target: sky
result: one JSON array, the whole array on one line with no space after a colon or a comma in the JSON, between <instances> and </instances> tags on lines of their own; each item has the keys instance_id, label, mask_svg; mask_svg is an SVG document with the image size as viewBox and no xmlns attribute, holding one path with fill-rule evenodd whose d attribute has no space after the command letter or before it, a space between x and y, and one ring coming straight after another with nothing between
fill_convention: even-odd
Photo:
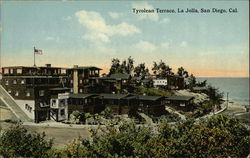
<instances>
[{"instance_id":1,"label":"sky","mask_svg":"<svg viewBox=\"0 0 250 158\"><path fill-rule=\"evenodd\" d=\"M35 1L1 1L1 19L0 23L1 47L1 66L13 66L18 65L32 66L33 62L34 46L43 51L43 55L36 55L36 65L41 66L51 62L52 66L72 67L73 65L88 66L97 66L103 69L102 73L107 73L110 67L112 58L118 58L122 61L130 56L135 60L135 65L145 63L150 70L154 61L158 62L162 60L176 72L178 67L184 67L188 72L201 77L249 77L249 1L183 1L179 2L173 1ZM200 11L201 8L210 9L214 8L219 9L225 9L228 13L141 13L137 14L133 12L133 8L138 9L154 9L158 8L163 9L181 9L194 8ZM237 8L237 13L229 13L229 8Z\"/></svg>"}]
</instances>

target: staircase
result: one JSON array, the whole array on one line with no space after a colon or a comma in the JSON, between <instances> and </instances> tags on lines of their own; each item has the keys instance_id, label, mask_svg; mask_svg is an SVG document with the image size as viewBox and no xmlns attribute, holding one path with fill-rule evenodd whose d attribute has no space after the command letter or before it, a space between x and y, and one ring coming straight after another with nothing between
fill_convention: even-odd
<instances>
[{"instance_id":1,"label":"staircase","mask_svg":"<svg viewBox=\"0 0 250 158\"><path fill-rule=\"evenodd\" d=\"M18 105L10 94L0 85L0 98L6 105L15 115L15 116L23 122L33 122L33 120L28 117L25 113Z\"/></svg>"}]
</instances>

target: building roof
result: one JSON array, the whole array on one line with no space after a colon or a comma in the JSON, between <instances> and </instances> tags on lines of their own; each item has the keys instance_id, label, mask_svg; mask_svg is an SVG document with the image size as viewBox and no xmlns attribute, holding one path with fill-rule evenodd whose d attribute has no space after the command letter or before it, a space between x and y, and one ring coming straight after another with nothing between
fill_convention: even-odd
<instances>
[{"instance_id":1,"label":"building roof","mask_svg":"<svg viewBox=\"0 0 250 158\"><path fill-rule=\"evenodd\" d=\"M82 98L82 99L94 96L99 96L96 94L76 94L70 93L69 96L71 98Z\"/></svg>"},{"instance_id":2,"label":"building roof","mask_svg":"<svg viewBox=\"0 0 250 158\"><path fill-rule=\"evenodd\" d=\"M64 67L56 67L48 66L44 65L46 66L11 66L1 67L4 68L31 68L36 69L45 68L58 69L68 69Z\"/></svg>"},{"instance_id":3,"label":"building roof","mask_svg":"<svg viewBox=\"0 0 250 158\"><path fill-rule=\"evenodd\" d=\"M153 80L150 78L145 78L147 79L143 79L142 82L148 83L146 82L151 82Z\"/></svg>"},{"instance_id":4,"label":"building roof","mask_svg":"<svg viewBox=\"0 0 250 158\"><path fill-rule=\"evenodd\" d=\"M115 73L117 74L114 74L110 75L110 78L119 79L128 79L132 76L129 74Z\"/></svg>"},{"instance_id":5,"label":"building roof","mask_svg":"<svg viewBox=\"0 0 250 158\"><path fill-rule=\"evenodd\" d=\"M55 90L53 91L62 90L70 90L70 88L64 87L60 87L56 88L52 88L48 90Z\"/></svg>"},{"instance_id":6,"label":"building roof","mask_svg":"<svg viewBox=\"0 0 250 158\"><path fill-rule=\"evenodd\" d=\"M101 96L105 99L129 99L136 98L136 96L131 94L115 94L103 93L99 95Z\"/></svg>"},{"instance_id":7,"label":"building roof","mask_svg":"<svg viewBox=\"0 0 250 158\"><path fill-rule=\"evenodd\" d=\"M145 77L139 76L137 77L133 77L132 80L140 81Z\"/></svg>"},{"instance_id":8,"label":"building roof","mask_svg":"<svg viewBox=\"0 0 250 158\"><path fill-rule=\"evenodd\" d=\"M143 100L154 101L164 98L163 96L152 96L142 95L138 95L139 99L139 100Z\"/></svg>"},{"instance_id":9,"label":"building roof","mask_svg":"<svg viewBox=\"0 0 250 158\"><path fill-rule=\"evenodd\" d=\"M192 96L169 96L164 99L169 100L183 101L188 101L194 99L194 97Z\"/></svg>"},{"instance_id":10,"label":"building roof","mask_svg":"<svg viewBox=\"0 0 250 158\"><path fill-rule=\"evenodd\" d=\"M34 78L57 78L68 77L64 75L56 76L44 76L46 75L42 76L37 76L39 75L31 76L33 75L27 76L21 76L23 75L19 76L15 75L11 76L13 75L7 75L9 76L5 76L5 78L20 78L24 79L29 78L33 79Z\"/></svg>"},{"instance_id":11,"label":"building roof","mask_svg":"<svg viewBox=\"0 0 250 158\"><path fill-rule=\"evenodd\" d=\"M93 66L80 66L71 68L70 69L85 70L87 69L96 70L101 70L103 69Z\"/></svg>"},{"instance_id":12,"label":"building roof","mask_svg":"<svg viewBox=\"0 0 250 158\"><path fill-rule=\"evenodd\" d=\"M197 91L202 90L206 90L206 87L193 87L193 90L199 90Z\"/></svg>"}]
</instances>

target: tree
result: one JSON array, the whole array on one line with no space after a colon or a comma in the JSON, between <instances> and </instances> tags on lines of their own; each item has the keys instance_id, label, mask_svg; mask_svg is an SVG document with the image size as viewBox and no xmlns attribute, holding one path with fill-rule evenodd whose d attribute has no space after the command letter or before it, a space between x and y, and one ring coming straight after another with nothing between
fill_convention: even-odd
<instances>
[{"instance_id":1,"label":"tree","mask_svg":"<svg viewBox=\"0 0 250 158\"><path fill-rule=\"evenodd\" d=\"M140 77L138 76L145 77L147 75L149 75L149 71L148 68L145 67L145 63L142 63L140 64L134 68L134 72L136 74L133 76Z\"/></svg>"},{"instance_id":2,"label":"tree","mask_svg":"<svg viewBox=\"0 0 250 158\"><path fill-rule=\"evenodd\" d=\"M191 74L188 79L188 85L187 85L189 89L191 89L192 91L193 87L197 86L196 85L196 81L197 83L195 76L192 74Z\"/></svg>"},{"instance_id":3,"label":"tree","mask_svg":"<svg viewBox=\"0 0 250 158\"><path fill-rule=\"evenodd\" d=\"M118 72L116 71L119 71L120 67L120 60L118 58L114 58L113 57L111 66L109 74L110 75Z\"/></svg>"},{"instance_id":4,"label":"tree","mask_svg":"<svg viewBox=\"0 0 250 158\"><path fill-rule=\"evenodd\" d=\"M189 77L189 75L187 71L182 67L178 68L177 74L182 77L186 77L185 78Z\"/></svg>"},{"instance_id":5,"label":"tree","mask_svg":"<svg viewBox=\"0 0 250 158\"><path fill-rule=\"evenodd\" d=\"M231 134L233 139L230 143L232 144L233 148L230 149L232 154L235 157L247 157L247 156L250 152L250 147L249 149L250 143L250 131L244 126L240 123L238 119L234 118L230 118L229 116L224 115L220 115L213 117L203 123L209 128L217 128L221 130L225 131Z\"/></svg>"},{"instance_id":6,"label":"tree","mask_svg":"<svg viewBox=\"0 0 250 158\"><path fill-rule=\"evenodd\" d=\"M36 133L30 133L24 128L20 125L16 125L11 127L5 131L3 133L0 137L0 154L4 157L48 157L48 152L52 147L52 140L47 141L46 139L45 141L45 132L41 135Z\"/></svg>"},{"instance_id":7,"label":"tree","mask_svg":"<svg viewBox=\"0 0 250 158\"><path fill-rule=\"evenodd\" d=\"M120 65L120 60L117 58L113 58L112 61L110 70L109 75L117 73L124 73L131 74L134 68L134 61L131 57L131 55L127 60L127 61L125 60L124 59Z\"/></svg>"},{"instance_id":8,"label":"tree","mask_svg":"<svg viewBox=\"0 0 250 158\"><path fill-rule=\"evenodd\" d=\"M223 97L223 93L219 92L219 90L218 89L213 87L209 85L206 90L206 94L208 95L210 100L215 104L219 104Z\"/></svg>"},{"instance_id":9,"label":"tree","mask_svg":"<svg viewBox=\"0 0 250 158\"><path fill-rule=\"evenodd\" d=\"M204 81L196 83L196 86L202 87L206 87L207 85L207 80L204 80Z\"/></svg>"},{"instance_id":10,"label":"tree","mask_svg":"<svg viewBox=\"0 0 250 158\"><path fill-rule=\"evenodd\" d=\"M172 68L171 68L167 65L166 64L166 63L161 60L158 65L156 62L153 62L153 65L152 70L154 74L160 77L166 77L167 75L171 75L172 73Z\"/></svg>"},{"instance_id":11,"label":"tree","mask_svg":"<svg viewBox=\"0 0 250 158\"><path fill-rule=\"evenodd\" d=\"M127 67L126 71L127 70L126 72L129 74L131 74L134 68L134 60L133 57L132 59L130 55L129 58L127 60L127 64L126 69Z\"/></svg>"}]
</instances>

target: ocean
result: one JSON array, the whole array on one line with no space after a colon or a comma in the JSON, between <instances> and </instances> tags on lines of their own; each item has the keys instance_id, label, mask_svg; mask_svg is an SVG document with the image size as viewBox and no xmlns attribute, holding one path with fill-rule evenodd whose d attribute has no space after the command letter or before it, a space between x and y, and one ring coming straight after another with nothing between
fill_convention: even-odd
<instances>
[{"instance_id":1,"label":"ocean","mask_svg":"<svg viewBox=\"0 0 250 158\"><path fill-rule=\"evenodd\" d=\"M207 83L219 89L219 91L224 93L224 98L225 100L227 96L227 92L229 92L228 98L230 99L228 100L239 104L245 106L245 105L249 106L250 103L249 98L249 78L228 78L220 77L222 78L213 77L207 78L203 77L199 77L198 79L197 77L197 81L202 81L207 80Z\"/></svg>"}]
</instances>

